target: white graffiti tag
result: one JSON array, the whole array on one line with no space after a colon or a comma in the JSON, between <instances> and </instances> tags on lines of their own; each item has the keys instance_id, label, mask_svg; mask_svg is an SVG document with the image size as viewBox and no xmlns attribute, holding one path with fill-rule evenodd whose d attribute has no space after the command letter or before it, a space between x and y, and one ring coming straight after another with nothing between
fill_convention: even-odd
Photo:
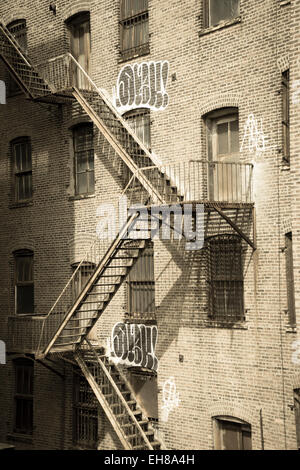
<instances>
[{"instance_id":1,"label":"white graffiti tag","mask_svg":"<svg viewBox=\"0 0 300 470\"><path fill-rule=\"evenodd\" d=\"M251 153L258 153L262 152L266 150L266 144L265 146L266 137L263 132L262 119L259 126L258 121L253 114L250 114L244 126L244 135L241 147L241 153L243 149L247 150Z\"/></svg>"},{"instance_id":2,"label":"white graffiti tag","mask_svg":"<svg viewBox=\"0 0 300 470\"><path fill-rule=\"evenodd\" d=\"M0 104L6 104L6 86L4 81L0 80Z\"/></svg>"},{"instance_id":3,"label":"white graffiti tag","mask_svg":"<svg viewBox=\"0 0 300 470\"><path fill-rule=\"evenodd\" d=\"M106 354L116 363L120 363L132 366L138 366L157 371L158 367L158 360L155 354L155 348L157 340L157 327L154 325L148 326L141 324L116 323L113 328L110 340L107 341L107 350Z\"/></svg>"},{"instance_id":4,"label":"white graffiti tag","mask_svg":"<svg viewBox=\"0 0 300 470\"><path fill-rule=\"evenodd\" d=\"M169 102L169 97L166 91L169 69L169 61L160 61L156 62L152 61L150 62L144 62L140 64L127 65L122 68L118 76L116 87L113 88L113 101L119 112L121 113L138 108L148 108L156 111L165 109Z\"/></svg>"},{"instance_id":5,"label":"white graffiti tag","mask_svg":"<svg viewBox=\"0 0 300 470\"><path fill-rule=\"evenodd\" d=\"M163 399L162 412L162 416L161 418L163 422L167 422L168 421L169 413L176 407L178 407L180 402L179 397L179 393L176 392L176 388L175 381L174 377L171 377L167 380L166 380L163 386Z\"/></svg>"}]
</instances>

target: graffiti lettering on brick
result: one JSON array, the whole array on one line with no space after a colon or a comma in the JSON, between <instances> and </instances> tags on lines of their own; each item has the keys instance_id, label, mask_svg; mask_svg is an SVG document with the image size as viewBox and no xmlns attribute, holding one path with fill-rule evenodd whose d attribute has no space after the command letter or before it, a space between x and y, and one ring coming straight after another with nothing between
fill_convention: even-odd
<instances>
[{"instance_id":1,"label":"graffiti lettering on brick","mask_svg":"<svg viewBox=\"0 0 300 470\"><path fill-rule=\"evenodd\" d=\"M6 86L4 81L0 80L0 104L6 104Z\"/></svg>"},{"instance_id":2,"label":"graffiti lettering on brick","mask_svg":"<svg viewBox=\"0 0 300 470\"><path fill-rule=\"evenodd\" d=\"M262 119L260 119L260 123L255 117L254 114L250 114L248 117L246 122L244 126L244 134L242 143L241 147L241 151L246 150L251 153L260 153L266 151L266 136L264 135L263 128Z\"/></svg>"},{"instance_id":3,"label":"graffiti lettering on brick","mask_svg":"<svg viewBox=\"0 0 300 470\"><path fill-rule=\"evenodd\" d=\"M299 365L300 363L300 340L297 340L292 343L292 349L296 350L292 353L292 360L293 364L295 364Z\"/></svg>"},{"instance_id":4,"label":"graffiti lettering on brick","mask_svg":"<svg viewBox=\"0 0 300 470\"><path fill-rule=\"evenodd\" d=\"M158 360L155 354L155 350L158 334L156 325L147 326L143 324L135 324L117 323L113 326L111 337L107 342L107 355L116 363L120 363L128 365L141 367L157 371L158 367Z\"/></svg>"},{"instance_id":5,"label":"graffiti lettering on brick","mask_svg":"<svg viewBox=\"0 0 300 470\"><path fill-rule=\"evenodd\" d=\"M162 410L162 414L161 418L163 422L167 422L168 421L169 413L176 407L178 407L180 402L179 397L179 393L176 392L176 388L175 381L174 377L170 377L170 378L166 380L163 386L163 395L162 399L163 401Z\"/></svg>"},{"instance_id":6,"label":"graffiti lettering on brick","mask_svg":"<svg viewBox=\"0 0 300 470\"><path fill-rule=\"evenodd\" d=\"M114 104L121 113L138 108L148 108L157 111L161 111L165 109L169 102L169 97L166 91L169 69L169 61L160 61L156 62L152 61L138 64L127 65L122 68L118 76L117 83L113 90L113 100Z\"/></svg>"},{"instance_id":7,"label":"graffiti lettering on brick","mask_svg":"<svg viewBox=\"0 0 300 470\"><path fill-rule=\"evenodd\" d=\"M6 364L6 346L4 341L0 340L0 364Z\"/></svg>"}]
</instances>

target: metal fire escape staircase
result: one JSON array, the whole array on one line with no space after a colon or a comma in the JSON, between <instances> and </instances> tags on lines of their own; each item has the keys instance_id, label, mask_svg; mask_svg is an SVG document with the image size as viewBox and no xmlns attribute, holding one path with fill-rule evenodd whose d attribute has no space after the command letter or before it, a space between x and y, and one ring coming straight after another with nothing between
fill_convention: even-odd
<instances>
[{"instance_id":1,"label":"metal fire escape staircase","mask_svg":"<svg viewBox=\"0 0 300 470\"><path fill-rule=\"evenodd\" d=\"M44 320L36 357L40 360L46 357L49 353L71 351L125 448L130 449L152 449L160 447L160 443L154 440L154 431L135 399L124 378L116 365L109 364L105 355L100 356L86 338L88 334L103 313L146 246L146 240L142 238L130 240L130 233L135 227L139 213L137 211L131 215L109 247L97 257L95 270L75 301L67 301L76 270ZM71 97L75 98L109 143L138 183L145 195L145 200L157 205L162 205L182 201L181 193L168 176L156 166L150 153L123 118L118 113L104 92L98 88L70 53L62 56L53 72L49 73L48 67L36 69L6 27L0 23L0 56L28 98L37 101L60 103Z\"/></svg>"}]
</instances>

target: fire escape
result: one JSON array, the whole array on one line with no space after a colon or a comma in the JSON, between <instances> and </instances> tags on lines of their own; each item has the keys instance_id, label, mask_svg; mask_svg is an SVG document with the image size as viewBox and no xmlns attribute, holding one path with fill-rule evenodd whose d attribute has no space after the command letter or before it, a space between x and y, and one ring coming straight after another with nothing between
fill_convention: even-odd
<instances>
[{"instance_id":1,"label":"fire escape","mask_svg":"<svg viewBox=\"0 0 300 470\"><path fill-rule=\"evenodd\" d=\"M129 178L123 191L126 195L133 186L136 190L131 192L131 202L157 206L188 203L193 204L204 203L206 236L224 223L235 231L248 245L255 249L254 241L250 234L253 209L251 189L252 165L239 163L226 164L197 160L165 166L156 165L151 154L114 107L104 90L99 89L70 53L50 60L45 64L35 67L5 26L0 23L0 56L11 74L29 99L46 103L61 104L75 100L89 116L117 155L119 162L129 170ZM46 360L52 354L66 357L77 363L112 425L125 449L160 449L162 444L155 437L153 428L121 370L106 357L103 349L95 349L87 336L113 298L146 246L146 240L142 238L134 240L130 239L130 232L135 229L139 214L138 210L129 216L113 242L95 239L85 259L92 260L96 266L90 278L75 300L72 291L72 281L84 260L80 263L47 315L42 319L37 342L28 348L38 361ZM17 319L10 333L13 351L18 351L18 336L27 325L28 319ZM211 179L219 180L224 172L231 175L227 181L234 178L235 182L217 194L211 187Z\"/></svg>"}]
</instances>

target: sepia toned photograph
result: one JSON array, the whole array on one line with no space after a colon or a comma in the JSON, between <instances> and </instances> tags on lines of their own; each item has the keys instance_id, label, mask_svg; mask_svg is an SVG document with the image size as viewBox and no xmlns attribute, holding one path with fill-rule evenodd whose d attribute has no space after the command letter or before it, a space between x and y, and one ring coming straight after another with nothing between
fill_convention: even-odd
<instances>
[{"instance_id":1,"label":"sepia toned photograph","mask_svg":"<svg viewBox=\"0 0 300 470\"><path fill-rule=\"evenodd\" d=\"M0 449L14 456L24 451L94 451L98 462L107 465L200 465L199 451L285 451L300 450L300 0L0 0Z\"/></svg>"}]
</instances>

